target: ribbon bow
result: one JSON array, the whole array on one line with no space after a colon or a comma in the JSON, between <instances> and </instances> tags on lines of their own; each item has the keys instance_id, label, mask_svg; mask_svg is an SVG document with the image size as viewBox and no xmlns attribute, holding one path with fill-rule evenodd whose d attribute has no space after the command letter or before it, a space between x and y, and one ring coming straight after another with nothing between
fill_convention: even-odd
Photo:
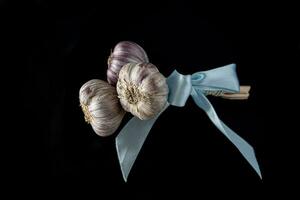
<instances>
[{"instance_id":1,"label":"ribbon bow","mask_svg":"<svg viewBox=\"0 0 300 200\"><path fill-rule=\"evenodd\" d=\"M216 92L239 93L239 82L236 73L236 64L231 64L211 70L200 72L198 72L191 75L183 75L174 70L172 74L167 79L167 83L169 87L169 93L168 102L162 111L154 118L147 120L141 120L134 116L124 127L116 138L116 144L117 152L122 173L124 180L127 181L128 176L132 167L145 140L152 127L159 116L169 105L183 107L190 95L192 97L197 106L204 110L213 123L237 148L243 156L255 170L258 175L262 178L258 163L256 159L253 147L233 131L220 120L216 112L206 96L207 93Z\"/></svg>"}]
</instances>

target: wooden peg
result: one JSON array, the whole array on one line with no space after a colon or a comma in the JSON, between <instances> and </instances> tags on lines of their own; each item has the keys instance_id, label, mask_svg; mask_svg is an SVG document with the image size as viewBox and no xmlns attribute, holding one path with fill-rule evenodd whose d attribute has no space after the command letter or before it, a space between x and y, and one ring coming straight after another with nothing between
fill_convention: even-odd
<instances>
[{"instance_id":1,"label":"wooden peg","mask_svg":"<svg viewBox=\"0 0 300 200\"><path fill-rule=\"evenodd\" d=\"M251 86L240 86L240 92L238 93L224 93L221 95L219 96L225 99L234 100L244 100L248 99L250 94L249 93L249 92L251 88Z\"/></svg>"}]
</instances>

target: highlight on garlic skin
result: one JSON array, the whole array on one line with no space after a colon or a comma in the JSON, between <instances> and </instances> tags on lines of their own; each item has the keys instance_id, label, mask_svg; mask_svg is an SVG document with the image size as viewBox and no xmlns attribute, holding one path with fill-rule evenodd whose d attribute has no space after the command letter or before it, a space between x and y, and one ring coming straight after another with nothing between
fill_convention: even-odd
<instances>
[{"instance_id":1,"label":"highlight on garlic skin","mask_svg":"<svg viewBox=\"0 0 300 200\"><path fill-rule=\"evenodd\" d=\"M131 112L135 116L142 120L146 120L152 118L160 112L164 107L167 102L168 92L169 92L167 82L166 84L166 79L158 70L153 64L149 63L129 63L123 66L119 74L119 78L117 84L117 91L120 102L125 111Z\"/></svg>"},{"instance_id":2,"label":"highlight on garlic skin","mask_svg":"<svg viewBox=\"0 0 300 200\"><path fill-rule=\"evenodd\" d=\"M108 63L107 78L108 83L115 86L117 82L119 73L121 69L124 65L128 63L132 63L149 62L148 56L147 55L143 48L137 44L133 42L127 41L122 41L117 44L114 48L114 49L108 59Z\"/></svg>"},{"instance_id":3,"label":"highlight on garlic skin","mask_svg":"<svg viewBox=\"0 0 300 200\"><path fill-rule=\"evenodd\" d=\"M84 113L85 121L91 125L93 129L98 135L103 137L111 135L116 131L120 124L126 112L122 108L119 101L115 87L111 86L107 82L97 79L93 79L84 84L80 89L79 95L80 103L83 113Z\"/></svg>"}]
</instances>

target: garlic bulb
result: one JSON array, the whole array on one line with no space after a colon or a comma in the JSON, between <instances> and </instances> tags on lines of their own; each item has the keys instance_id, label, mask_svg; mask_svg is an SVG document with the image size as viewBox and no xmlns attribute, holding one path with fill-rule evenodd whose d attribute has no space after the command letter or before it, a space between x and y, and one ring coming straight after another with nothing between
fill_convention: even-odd
<instances>
[{"instance_id":1,"label":"garlic bulb","mask_svg":"<svg viewBox=\"0 0 300 200\"><path fill-rule=\"evenodd\" d=\"M164 107L167 101L168 93L168 87L166 82L166 78L162 75L154 65L150 63L129 63L123 66L119 74L119 78L117 84L117 91L120 102L125 111L131 112L134 115L143 120L149 119L153 117L161 111Z\"/></svg>"},{"instance_id":2,"label":"garlic bulb","mask_svg":"<svg viewBox=\"0 0 300 200\"><path fill-rule=\"evenodd\" d=\"M118 78L118 76L119 72L124 65L128 63L132 63L149 62L148 57L144 49L137 44L133 42L127 41L122 41L117 44L108 59L108 64L107 77L108 83L112 85L116 85Z\"/></svg>"},{"instance_id":3,"label":"garlic bulb","mask_svg":"<svg viewBox=\"0 0 300 200\"><path fill-rule=\"evenodd\" d=\"M84 113L85 119L86 122L91 124L94 131L100 136L108 136L113 134L119 126L126 112L122 108L119 101L115 87L111 86L106 82L101 80L93 79L84 84L81 88L79 94L81 107Z\"/></svg>"}]
</instances>

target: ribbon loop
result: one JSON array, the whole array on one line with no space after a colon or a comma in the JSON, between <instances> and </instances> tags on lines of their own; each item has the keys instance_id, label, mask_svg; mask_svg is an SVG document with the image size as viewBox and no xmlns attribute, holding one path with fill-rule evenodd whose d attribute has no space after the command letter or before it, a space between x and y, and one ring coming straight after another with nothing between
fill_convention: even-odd
<instances>
[{"instance_id":1,"label":"ribbon loop","mask_svg":"<svg viewBox=\"0 0 300 200\"><path fill-rule=\"evenodd\" d=\"M168 100L169 104L180 107L183 107L185 104L190 95L192 87L191 76L192 75L183 75L174 70L172 74L167 78L167 83L169 87L169 93Z\"/></svg>"},{"instance_id":2,"label":"ribbon loop","mask_svg":"<svg viewBox=\"0 0 300 200\"><path fill-rule=\"evenodd\" d=\"M235 93L239 92L239 83L236 72L236 65L234 64L230 64L225 66L206 71L194 73L192 76L192 86L203 91L208 90L214 91L217 90L221 90L225 92ZM201 75L205 77L199 81L199 74L203 74Z\"/></svg>"}]
</instances>

